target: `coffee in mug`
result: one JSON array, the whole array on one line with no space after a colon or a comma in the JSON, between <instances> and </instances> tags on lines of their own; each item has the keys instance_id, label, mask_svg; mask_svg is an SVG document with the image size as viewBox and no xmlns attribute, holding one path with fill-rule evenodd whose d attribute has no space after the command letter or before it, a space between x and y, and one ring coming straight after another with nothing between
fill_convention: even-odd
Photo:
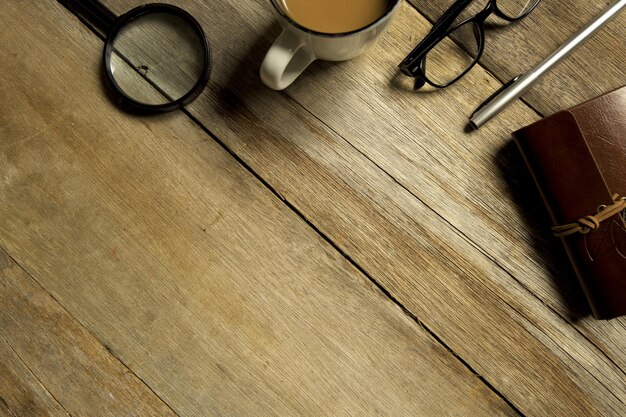
<instances>
[{"instance_id":1,"label":"coffee in mug","mask_svg":"<svg viewBox=\"0 0 626 417\"><path fill-rule=\"evenodd\" d=\"M351 32L365 27L376 21L387 12L391 4L390 0L280 0L286 14L305 28L320 32L333 34Z\"/></svg>"}]
</instances>

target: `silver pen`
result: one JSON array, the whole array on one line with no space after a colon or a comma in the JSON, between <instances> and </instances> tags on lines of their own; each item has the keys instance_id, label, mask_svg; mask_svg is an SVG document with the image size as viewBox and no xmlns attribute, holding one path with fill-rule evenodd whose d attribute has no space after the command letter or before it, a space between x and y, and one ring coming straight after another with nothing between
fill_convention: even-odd
<instances>
[{"instance_id":1,"label":"silver pen","mask_svg":"<svg viewBox=\"0 0 626 417\"><path fill-rule=\"evenodd\" d=\"M490 97L470 116L469 127L476 130L487 122L513 101L517 99L527 90L544 74L602 27L613 17L626 6L626 0L619 0L575 35L556 51L545 60L529 72L523 75L519 75L504 85Z\"/></svg>"}]
</instances>

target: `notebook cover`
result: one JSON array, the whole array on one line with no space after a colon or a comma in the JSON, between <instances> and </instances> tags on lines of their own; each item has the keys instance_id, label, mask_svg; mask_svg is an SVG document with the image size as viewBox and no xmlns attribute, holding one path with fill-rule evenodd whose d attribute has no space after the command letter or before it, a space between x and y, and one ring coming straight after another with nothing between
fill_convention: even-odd
<instances>
[{"instance_id":1,"label":"notebook cover","mask_svg":"<svg viewBox=\"0 0 626 417\"><path fill-rule=\"evenodd\" d=\"M566 111L557 113L514 133L514 137L534 178L555 226L576 222L579 218L596 213L600 205L611 205L614 193L626 197L626 87L617 90ZM563 238L563 242L591 306L594 316L599 319L610 319L626 314L626 224L623 216L619 214L601 224L600 228L585 235L577 234Z\"/></svg>"}]
</instances>

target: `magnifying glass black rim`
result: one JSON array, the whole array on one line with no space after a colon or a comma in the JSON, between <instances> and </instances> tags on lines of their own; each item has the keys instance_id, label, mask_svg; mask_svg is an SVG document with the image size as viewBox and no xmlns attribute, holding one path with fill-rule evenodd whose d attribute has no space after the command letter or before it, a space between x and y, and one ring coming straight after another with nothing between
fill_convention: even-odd
<instances>
[{"instance_id":1,"label":"magnifying glass black rim","mask_svg":"<svg viewBox=\"0 0 626 417\"><path fill-rule=\"evenodd\" d=\"M107 37L103 54L105 69L107 77L121 98L126 104L143 111L164 112L176 110L191 102L199 95L206 85L210 76L211 64L211 59L210 50L206 36L200 24L189 13L182 9L173 5L158 3L152 3L137 7L118 17L115 21ZM149 104L138 101L127 95L118 84L113 75L111 68L111 54L114 42L120 30L132 20L144 15L152 13L165 13L175 15L184 19L193 27L201 39L203 51L203 66L198 80L194 86L183 96L173 101L161 104Z\"/></svg>"}]
</instances>

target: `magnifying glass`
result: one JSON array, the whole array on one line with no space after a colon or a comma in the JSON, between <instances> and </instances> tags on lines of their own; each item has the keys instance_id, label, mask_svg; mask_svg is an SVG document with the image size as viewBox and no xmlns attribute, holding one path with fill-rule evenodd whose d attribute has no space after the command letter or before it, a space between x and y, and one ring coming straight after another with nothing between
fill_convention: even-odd
<instances>
[{"instance_id":1,"label":"magnifying glass","mask_svg":"<svg viewBox=\"0 0 626 417\"><path fill-rule=\"evenodd\" d=\"M97 0L60 0L68 9L80 17L106 37L103 56L105 75L123 103L134 109L153 112L164 112L178 109L194 100L208 83L211 67L210 49L204 31L200 25L190 14L176 6L156 3L139 6L118 17L105 6Z\"/></svg>"}]
</instances>

